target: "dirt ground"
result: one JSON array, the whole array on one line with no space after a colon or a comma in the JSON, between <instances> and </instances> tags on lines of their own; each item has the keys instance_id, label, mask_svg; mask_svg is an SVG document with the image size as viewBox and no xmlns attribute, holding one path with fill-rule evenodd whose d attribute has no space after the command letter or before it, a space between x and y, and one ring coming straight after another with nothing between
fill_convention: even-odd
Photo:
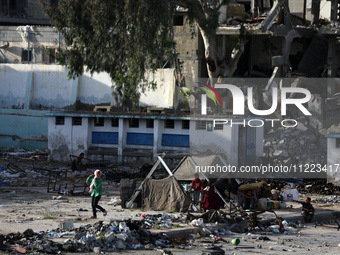
<instances>
[{"instance_id":1,"label":"dirt ground","mask_svg":"<svg viewBox=\"0 0 340 255\"><path fill-rule=\"evenodd\" d=\"M122 209L120 205L116 206L107 204L114 198L118 198L120 194L118 183L103 178L103 195L100 203L108 212L107 216L103 217L102 213L98 213L98 219L89 219L92 214L89 194L75 195L52 193L47 193L48 173L36 169L40 168L54 171L61 170L66 170L70 167L65 163L48 162L44 160L36 162L32 171L32 159L14 158L0 160L0 165L4 166L11 162L25 170L26 177L5 177L0 174L0 182L6 182L10 184L0 185L0 234L6 234L19 232L23 233L26 229L32 229L36 232L49 232L58 228L61 222L72 221L75 228L100 221L107 223L115 220L119 221L129 219L140 219L140 214L157 214L165 212L147 212L140 209ZM224 237L229 243L217 243L221 248L225 250L227 254L287 254L287 252L297 252L301 254L320 254L325 252L329 254L340 254L338 230L319 227L315 228L313 224L307 224L293 235L288 235L268 233L260 233L260 235L267 235L270 240L266 241L260 241L256 239L256 233L250 237L245 234L229 235ZM187 246L182 249L170 249L173 254L201 254L203 249L212 241L207 238L200 238L193 241L192 246ZM340 211L340 203L336 203L337 198L328 203L312 203L317 211ZM280 215L287 215L293 212L298 214L301 210L301 205L291 202L287 202L287 208L275 210ZM161 254L159 250L120 251L119 254ZM319 200L324 198L329 201L336 196L324 196L316 194L300 194L299 200L303 200L308 196ZM241 242L240 246L235 247L230 244L231 240L236 237L240 238Z\"/></svg>"},{"instance_id":2,"label":"dirt ground","mask_svg":"<svg viewBox=\"0 0 340 255\"><path fill-rule=\"evenodd\" d=\"M10 185L0 185L1 202L0 203L0 233L4 234L24 231L28 228L32 228L36 232L56 229L61 221L74 221L75 227L96 221L88 218L92 215L90 202L91 198L86 192L85 195L66 195L55 193L47 193L48 173L36 169L40 168L45 169L64 170L68 169L67 163L49 162L45 160L34 161L35 170L32 170L32 159L26 159L15 157L0 161L0 165L7 165L10 161L26 171L26 176L9 178L0 177L0 181L7 181ZM103 195L100 204L108 211L108 215L104 218L100 212L98 218L106 221L115 220L119 220L139 217L138 213L146 213L139 209L123 209L119 206L107 205L112 198L119 197L119 184L104 178L103 183ZM340 211L340 203L312 203L317 211L331 210ZM276 210L281 213L300 212L300 205L296 203L288 202L287 209ZM324 196L316 194L300 194L299 200L303 200L310 195L312 199L329 198L333 196ZM147 212L150 213L160 213L158 212Z\"/></svg>"}]
</instances>

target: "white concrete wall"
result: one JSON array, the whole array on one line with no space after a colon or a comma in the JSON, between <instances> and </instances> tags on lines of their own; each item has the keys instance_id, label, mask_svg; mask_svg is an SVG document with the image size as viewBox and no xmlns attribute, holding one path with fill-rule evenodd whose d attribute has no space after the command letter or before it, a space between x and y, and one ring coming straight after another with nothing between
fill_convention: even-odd
<instances>
[{"instance_id":1,"label":"white concrete wall","mask_svg":"<svg viewBox=\"0 0 340 255\"><path fill-rule=\"evenodd\" d=\"M330 19L331 13L331 1L325 0L321 0L320 7L320 18L323 18Z\"/></svg>"},{"instance_id":2,"label":"white concrete wall","mask_svg":"<svg viewBox=\"0 0 340 255\"><path fill-rule=\"evenodd\" d=\"M190 131L190 129L182 129L182 120L175 120L174 127L174 129L166 128L165 127L165 121L163 120L159 120L159 125L158 129L159 134L158 141L158 152L170 150L171 151L173 150L187 152L189 151L189 148L175 147L166 146L162 146L162 134L170 134L185 135L189 135ZM192 124L192 123L190 120L190 128Z\"/></svg>"},{"instance_id":3,"label":"white concrete wall","mask_svg":"<svg viewBox=\"0 0 340 255\"><path fill-rule=\"evenodd\" d=\"M153 80L157 81L157 86L156 90L149 89L146 94L142 94L140 100L140 106L151 106L165 108L171 108L174 106L175 84L174 73L174 69L160 69L154 74L148 73L148 80L151 81Z\"/></svg>"},{"instance_id":4,"label":"white concrete wall","mask_svg":"<svg viewBox=\"0 0 340 255\"><path fill-rule=\"evenodd\" d=\"M213 130L212 132L205 130L196 130L196 124L191 121L190 130L190 152L192 155L199 154L197 155L210 154L222 154L226 155L229 164L236 166L238 166L238 127L234 126L233 128L228 125L223 125L223 130Z\"/></svg>"},{"instance_id":5,"label":"white concrete wall","mask_svg":"<svg viewBox=\"0 0 340 255\"><path fill-rule=\"evenodd\" d=\"M88 118L83 118L81 126L72 126L72 117L65 117L65 125L55 125L55 117L49 117L48 120L48 147L50 160L59 161L69 161L69 155L78 155L88 149L87 139L89 135L88 130Z\"/></svg>"},{"instance_id":6,"label":"white concrete wall","mask_svg":"<svg viewBox=\"0 0 340 255\"><path fill-rule=\"evenodd\" d=\"M68 79L67 74L68 70L64 67L60 65L46 65L36 64L30 65L20 64L16 65L4 64L0 64L0 107L3 108L23 108L22 106L25 102L25 96L30 98L30 105L35 109L47 108L60 109L70 106L76 103L76 99L84 104L93 105L101 104L114 105L114 98L112 95L112 83L108 73L94 73L92 77L89 73L84 73L78 80ZM174 69L161 69L156 71L155 75L149 77L157 82L158 86L154 91L150 90L141 95L140 106L149 106L163 108L171 108L175 106L176 92L174 77L173 75ZM28 86L27 77L29 71L33 74L33 80L31 88L31 95L25 95L26 87Z\"/></svg>"},{"instance_id":7,"label":"white concrete wall","mask_svg":"<svg viewBox=\"0 0 340 255\"><path fill-rule=\"evenodd\" d=\"M27 77L27 73L25 73L26 68L23 70L19 68L12 68L8 65L0 65L0 107L9 109L15 106L18 108L24 108L20 106L22 106L25 102L26 83Z\"/></svg>"},{"instance_id":8,"label":"white concrete wall","mask_svg":"<svg viewBox=\"0 0 340 255\"><path fill-rule=\"evenodd\" d=\"M289 8L291 13L298 14L298 13L301 14L301 18L303 14L303 7L304 0L289 0ZM331 5L331 1L325 0L321 0L320 5L320 18L323 18L330 19ZM312 7L312 0L307 0L306 7L307 8L306 17L307 20L311 20L313 18L310 12Z\"/></svg>"},{"instance_id":9,"label":"white concrete wall","mask_svg":"<svg viewBox=\"0 0 340 255\"><path fill-rule=\"evenodd\" d=\"M30 71L33 72L33 98L31 102L33 107L39 107L39 105L43 106L48 108L53 107L58 109L73 104L71 97L72 80L68 80L66 73L66 68L59 65L19 65L19 68L24 72Z\"/></svg>"},{"instance_id":10,"label":"white concrete wall","mask_svg":"<svg viewBox=\"0 0 340 255\"><path fill-rule=\"evenodd\" d=\"M79 82L80 86L78 92L78 99L83 103L92 105L100 103L109 103L110 106L114 105L112 94L113 90L111 86L111 79L108 73L94 73L92 77L90 73L85 73L79 78Z\"/></svg>"},{"instance_id":11,"label":"white concrete wall","mask_svg":"<svg viewBox=\"0 0 340 255\"><path fill-rule=\"evenodd\" d=\"M96 147L119 148L118 147L118 145L114 144L92 144L92 132L119 132L119 127L112 127L111 123L111 119L105 118L104 121L104 126L95 126L95 118L87 118L88 120L88 125L87 127L88 131L88 135L87 140L83 138L83 140L86 140L87 144L87 148L91 146Z\"/></svg>"},{"instance_id":12,"label":"white concrete wall","mask_svg":"<svg viewBox=\"0 0 340 255\"><path fill-rule=\"evenodd\" d=\"M339 146L337 149L336 144L336 138L327 137L327 163L328 167L327 176L328 182L330 182L334 184L335 185L340 185L340 165L339 167L340 161L340 150ZM340 134L339 136L338 140L339 138L340 140ZM332 172L330 169L331 166Z\"/></svg>"},{"instance_id":13,"label":"white concrete wall","mask_svg":"<svg viewBox=\"0 0 340 255\"><path fill-rule=\"evenodd\" d=\"M124 149L132 149L141 150L145 149L153 151L153 154L160 153L164 151L189 152L189 148L183 147L161 146L162 134L166 134L189 135L189 130L185 129L182 129L182 120L175 120L175 129L168 129L164 128L164 120L154 120L154 128L146 128L146 119L139 119L139 128L129 128L129 118L120 119L119 127L111 127L111 118L104 118L104 126L94 126L95 118L93 117L88 118L82 117L82 126L72 126L72 117L65 115L65 125L56 125L55 121L56 117L52 116L48 118L48 146L50 159L52 160L69 161L69 154L78 155L81 151L86 153L89 147L94 147L118 149L118 155L122 155ZM92 132L118 132L119 144L92 144ZM154 145L138 145L126 144L127 138L127 133L143 133L154 134Z\"/></svg>"}]
</instances>

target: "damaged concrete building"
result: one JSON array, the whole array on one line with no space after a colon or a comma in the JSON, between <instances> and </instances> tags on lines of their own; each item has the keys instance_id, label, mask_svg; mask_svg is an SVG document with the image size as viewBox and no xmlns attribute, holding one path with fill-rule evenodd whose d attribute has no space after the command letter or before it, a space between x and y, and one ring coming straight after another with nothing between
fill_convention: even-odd
<instances>
[{"instance_id":1,"label":"damaged concrete building","mask_svg":"<svg viewBox=\"0 0 340 255\"><path fill-rule=\"evenodd\" d=\"M188 104L183 92L190 90L189 80L208 77L203 39L196 27L194 38L184 10L179 10L173 21L177 49L182 66L183 82L178 83L174 76L174 69L166 67L157 71L156 78L158 85L157 91L149 91L140 98L140 112L132 112L118 104L112 96L111 82L107 74L84 75L74 80L67 80L65 68L55 64L55 60L47 54L47 50L54 50L63 45L63 37L49 25L49 21L39 8L34 7L39 1L8 1L1 0L0 5L0 110L2 122L7 124L0 127L0 147L16 146L28 149L48 149L50 160L68 160L68 155L83 152L95 159L104 157L121 162L135 161L144 158L147 162L156 153L166 151L172 153L190 153L190 147L196 143L196 148L205 143L203 138L210 140L214 133L220 141L222 150L232 165L254 164L262 154L263 146L263 129L258 128L255 132L242 128L233 128L229 126L216 127L216 130L209 130L208 125L211 119L200 116L195 118L190 117ZM313 84L311 91L314 98L308 104L308 108L312 114L308 123L317 129L326 128L334 124L339 125L340 96L339 69L340 64L339 39L339 0L326 1L260 0L240 0L231 2L221 11L220 22L217 32L218 55L221 61L228 64L224 69L224 77L240 77L273 79L291 77L295 82L293 86L304 86L304 78L329 78L326 85ZM222 99L226 106L222 113L230 119L231 99L227 93ZM269 82L258 89L259 93L269 93L272 84ZM244 32L247 38L240 49L234 48ZM191 139L191 134L201 139Z\"/></svg>"}]
</instances>

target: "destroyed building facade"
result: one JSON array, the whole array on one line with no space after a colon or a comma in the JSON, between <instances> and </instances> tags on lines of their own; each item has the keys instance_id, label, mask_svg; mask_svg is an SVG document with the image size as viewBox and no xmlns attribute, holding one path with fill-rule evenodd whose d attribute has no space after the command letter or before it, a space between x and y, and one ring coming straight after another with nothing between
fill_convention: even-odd
<instances>
[{"instance_id":1,"label":"destroyed building facade","mask_svg":"<svg viewBox=\"0 0 340 255\"><path fill-rule=\"evenodd\" d=\"M25 3L18 1L16 5L9 5L9 1L1 1L0 32L0 84L0 112L6 125L0 128L1 147L15 146L30 149L37 148L50 150L51 159L65 159L65 155L54 154L53 151L62 151L61 142L65 141L66 154L76 154L81 151L90 152L90 147L98 147L91 151L99 156L98 148L114 148L109 154L122 156L124 150L130 149L141 150L150 154L157 153L163 150L187 152L189 144L178 138L178 144L170 146L163 142L163 135L190 136L191 128L195 127L199 121L210 121L206 119L191 120L188 128L188 106L182 92L190 90L190 79L208 77L202 37L197 29L193 38L186 17L186 11L181 9L174 18L174 29L179 60L183 62L182 77L173 77L174 70L166 66L157 72L158 89L142 95L140 102L141 112L125 114L130 107L121 108L112 96L111 82L106 74L84 75L73 80L67 80L65 68L56 64L54 58L48 55L48 51L62 47L63 39L60 34L48 25L48 19L34 5L39 2L31 0ZM247 35L247 40L234 64L229 63L231 68L225 68L225 76L257 78L281 78L290 77L297 80L294 86L303 86L303 78L339 77L339 0L325 1L266 1L233 1L221 11L220 24L217 30L217 45L224 46L218 54L222 60L238 53L233 42L237 41L244 28ZM339 97L340 87L338 79L328 80L327 85L314 85L312 101L307 104L312 114L308 123L317 129L339 124ZM254 154L258 158L261 154L261 129L257 130L255 146L249 146L244 142L236 141L243 139L241 134L248 131L234 129L224 138L228 147L228 160L237 164L247 161L243 148L256 148ZM230 116L231 101L230 94L222 96L225 107L223 113ZM158 117L150 117L142 112L148 108L161 112ZM131 120L138 118L140 127L134 129L129 127ZM269 94L272 84L257 90ZM106 107L107 112L94 112L95 106ZM86 126L84 133L79 133L79 122ZM174 128L169 130L165 128L167 122L173 122ZM98 137L106 134L108 139L103 141ZM62 128L58 121L63 118L65 124ZM80 141L77 137L81 134L87 138ZM152 130L147 127L152 121L154 126Z\"/></svg>"}]
</instances>

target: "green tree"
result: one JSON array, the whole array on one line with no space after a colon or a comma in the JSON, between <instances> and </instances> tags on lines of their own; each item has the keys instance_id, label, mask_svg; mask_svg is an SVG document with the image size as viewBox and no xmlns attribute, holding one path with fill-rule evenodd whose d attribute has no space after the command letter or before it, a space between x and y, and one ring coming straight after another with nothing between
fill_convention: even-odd
<instances>
[{"instance_id":1,"label":"green tree","mask_svg":"<svg viewBox=\"0 0 340 255\"><path fill-rule=\"evenodd\" d=\"M172 65L178 68L177 56L173 39L172 16L176 8L181 7L188 11L188 17L191 24L196 23L203 38L208 72L210 78L221 76L226 65L218 63L217 53L216 32L218 25L219 10L222 6L227 4L227 0L127 0L123 1L111 0L59 0L58 7L47 5L44 0L39 0L51 20L51 24L62 33L66 45L57 53L57 60L62 64L67 66L69 70L69 77L80 75L86 70L92 72L108 72L114 84L115 95L124 105L129 98L137 107L139 96L148 88L155 88L156 84L147 80L145 76L148 69L153 71L163 66L166 60Z\"/></svg>"}]
</instances>

